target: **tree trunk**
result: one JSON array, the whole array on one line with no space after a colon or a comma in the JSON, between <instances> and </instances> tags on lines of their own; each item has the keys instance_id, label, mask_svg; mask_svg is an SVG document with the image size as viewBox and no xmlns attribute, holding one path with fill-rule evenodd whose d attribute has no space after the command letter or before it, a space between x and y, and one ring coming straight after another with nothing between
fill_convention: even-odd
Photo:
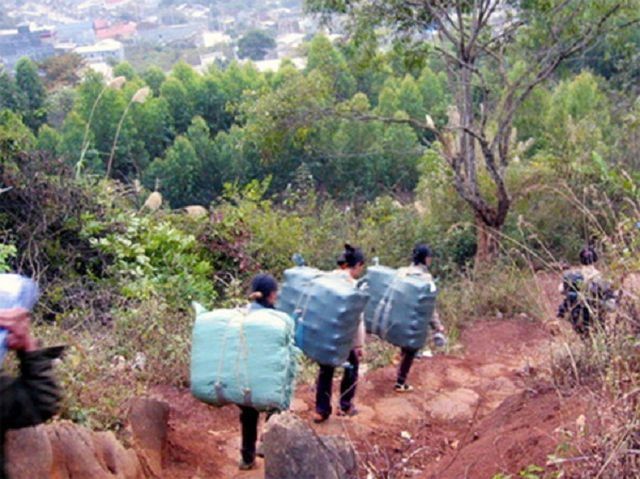
<instances>
[{"instance_id":1,"label":"tree trunk","mask_svg":"<svg viewBox=\"0 0 640 479\"><path fill-rule=\"evenodd\" d=\"M485 265L493 260L498 256L500 248L500 230L502 225L498 226L498 227L486 224L479 215L476 215L476 227L477 249L475 260L477 266Z\"/></svg>"}]
</instances>

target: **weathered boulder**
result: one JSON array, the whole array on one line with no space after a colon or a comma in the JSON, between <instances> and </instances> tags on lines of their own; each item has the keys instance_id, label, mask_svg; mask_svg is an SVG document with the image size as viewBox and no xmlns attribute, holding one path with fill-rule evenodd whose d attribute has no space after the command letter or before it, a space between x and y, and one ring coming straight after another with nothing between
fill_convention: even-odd
<instances>
[{"instance_id":1,"label":"weathered boulder","mask_svg":"<svg viewBox=\"0 0 640 479\"><path fill-rule=\"evenodd\" d=\"M170 409L167 403L149 398L136 398L131 401L128 418L133 444L147 477L158 477L162 475L163 460L165 456L168 431L168 422Z\"/></svg>"},{"instance_id":2,"label":"weathered boulder","mask_svg":"<svg viewBox=\"0 0 640 479\"><path fill-rule=\"evenodd\" d=\"M136 398L131 402L129 416L130 430L134 449L125 448L111 432L95 432L67 421L56 422L50 425L24 429L8 432L6 448L9 475L13 479L141 479L145 477L161 477L168 432L169 407L166 403L147 398Z\"/></svg>"},{"instance_id":3,"label":"weathered boulder","mask_svg":"<svg viewBox=\"0 0 640 479\"><path fill-rule=\"evenodd\" d=\"M94 443L98 452L101 463L105 464L108 470L118 477L129 478L145 477L144 476L139 458L133 449L126 449L115 437L111 432L94 433Z\"/></svg>"},{"instance_id":4,"label":"weathered boulder","mask_svg":"<svg viewBox=\"0 0 640 479\"><path fill-rule=\"evenodd\" d=\"M96 433L67 421L62 421L50 425L11 431L8 436L7 445L8 470L11 479L82 479L86 478L99 479L143 479L142 469L134 451L125 449L110 432Z\"/></svg>"},{"instance_id":5,"label":"weathered boulder","mask_svg":"<svg viewBox=\"0 0 640 479\"><path fill-rule=\"evenodd\" d=\"M7 467L9 475L12 479L40 479L49 478L52 472L53 458L53 451L46 430L45 426L39 426L9 432L7 436L6 448L7 458Z\"/></svg>"},{"instance_id":6,"label":"weathered boulder","mask_svg":"<svg viewBox=\"0 0 640 479\"><path fill-rule=\"evenodd\" d=\"M284 413L272 417L268 423L264 438L265 470L265 479L345 479L355 478L357 467L355 452L350 443L344 438L331 436L321 437L308 425L292 413Z\"/></svg>"}]
</instances>

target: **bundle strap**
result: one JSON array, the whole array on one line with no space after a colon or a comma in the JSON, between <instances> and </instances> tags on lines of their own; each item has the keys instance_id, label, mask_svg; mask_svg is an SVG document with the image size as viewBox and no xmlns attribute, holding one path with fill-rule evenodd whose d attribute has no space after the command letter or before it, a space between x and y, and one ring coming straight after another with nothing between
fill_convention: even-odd
<instances>
[{"instance_id":1,"label":"bundle strap","mask_svg":"<svg viewBox=\"0 0 640 479\"><path fill-rule=\"evenodd\" d=\"M373 332L379 334L384 339L391 326L389 323L390 321L391 311L393 303L394 288L396 283L399 279L399 275L397 273L394 278L385 291L384 295L378 303L375 310L372 325Z\"/></svg>"},{"instance_id":2,"label":"bundle strap","mask_svg":"<svg viewBox=\"0 0 640 479\"><path fill-rule=\"evenodd\" d=\"M224 393L224 385L221 380L222 374L223 369L224 371L225 358L227 349L228 341L228 336L230 328L229 326L235 317L231 316L227 321L225 329L222 347L222 352L219 363L217 367L213 385L214 390L213 391L217 401L221 403L226 401Z\"/></svg>"},{"instance_id":3,"label":"bundle strap","mask_svg":"<svg viewBox=\"0 0 640 479\"><path fill-rule=\"evenodd\" d=\"M252 406L251 395L248 359L249 359L249 350L244 327L244 321L250 312L248 310L243 312L243 316L240 323L239 333L240 347L240 351L237 352L236 361L236 367L235 374L239 384L244 384L243 393L244 405L248 406ZM241 375L244 379L244 382L241 377Z\"/></svg>"}]
</instances>

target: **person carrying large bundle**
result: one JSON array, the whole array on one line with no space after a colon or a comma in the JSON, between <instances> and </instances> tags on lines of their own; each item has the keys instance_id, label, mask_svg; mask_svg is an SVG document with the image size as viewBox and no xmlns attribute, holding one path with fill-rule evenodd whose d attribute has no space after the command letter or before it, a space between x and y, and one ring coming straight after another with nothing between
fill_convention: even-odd
<instances>
[{"instance_id":1,"label":"person carrying large bundle","mask_svg":"<svg viewBox=\"0 0 640 479\"><path fill-rule=\"evenodd\" d=\"M240 470L249 470L255 466L259 411L266 411L267 419L275 412L288 409L293 393L299 352L294 343L294 323L290 316L274 309L278 294L278 284L271 275L261 274L253 278L250 297L251 303L248 308L207 312L198 306L193 333L191 372L191 387L193 395L204 402L218 406L231 403L239 406L242 432L241 460L239 466Z\"/></svg>"},{"instance_id":2,"label":"person carrying large bundle","mask_svg":"<svg viewBox=\"0 0 640 479\"><path fill-rule=\"evenodd\" d=\"M410 266L399 271L399 275L415 275L421 277L425 282L433 283L433 278L429 270L433 256L431 249L425 244L417 244L413 251L413 261ZM414 360L420 348L408 347L401 347L401 361L398 370L396 383L393 389L397 392L409 392L414 389L406 381L410 370ZM429 324L430 333L435 333L436 338L441 338L440 341L444 342L444 336L445 329L439 318L438 313L434 306L433 312L430 318L424 318Z\"/></svg>"},{"instance_id":3,"label":"person carrying large bundle","mask_svg":"<svg viewBox=\"0 0 640 479\"><path fill-rule=\"evenodd\" d=\"M615 309L615 294L609 282L603 280L602 275L595 265L598 260L598 256L593 246L587 246L580 253L581 268L577 271L570 271L563 276L563 280L558 289L563 296L563 300L559 307L557 316L561 319L568 315L575 332L587 338L592 331L594 324L604 325L605 312Z\"/></svg>"},{"instance_id":4,"label":"person carrying large bundle","mask_svg":"<svg viewBox=\"0 0 640 479\"><path fill-rule=\"evenodd\" d=\"M431 249L425 244L417 244L413 251L413 260L411 266L397 270L382 266L370 267L366 279L371 297L365 313L367 330L392 344L401 348L401 360L394 388L396 392L409 392L414 389L406 382L413 360L432 334L437 344L445 344L444 328L439 319L435 306L437 289L428 268L432 260Z\"/></svg>"},{"instance_id":5,"label":"person carrying large bundle","mask_svg":"<svg viewBox=\"0 0 640 479\"><path fill-rule=\"evenodd\" d=\"M344 259L345 269L337 270L315 281L318 291L332 283L336 289L350 290L351 303L339 308L343 315L345 320L354 318L353 327L343 327L344 334L333 336L334 344L326 344L323 350L319 350L316 355L309 348L305 348L305 339L301 340L303 350L314 359L319 362L319 374L317 380L315 413L314 422L319 423L326 421L332 413L332 385L334 372L336 366L344 365L345 367L340 387L339 415L350 417L358 413L353 402L355 396L358 378L359 363L363 356L365 333L362 312L366 304L368 296L357 289L356 279L361 276L365 266L365 257L362 251L347 244L345 246ZM324 317L324 334L331 330L332 323L340 318ZM304 314L298 331L305 335ZM346 346L348 353L347 358L341 357L342 351ZM333 315L326 312L332 309L326 308L324 314ZM312 286L309 295L315 294Z\"/></svg>"}]
</instances>

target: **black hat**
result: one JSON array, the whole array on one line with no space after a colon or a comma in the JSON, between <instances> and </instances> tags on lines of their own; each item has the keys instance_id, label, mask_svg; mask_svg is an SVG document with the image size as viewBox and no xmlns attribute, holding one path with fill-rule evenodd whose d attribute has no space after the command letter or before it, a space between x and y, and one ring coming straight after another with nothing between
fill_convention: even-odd
<instances>
[{"instance_id":1,"label":"black hat","mask_svg":"<svg viewBox=\"0 0 640 479\"><path fill-rule=\"evenodd\" d=\"M351 268L357 266L357 265L365 262L366 260L365 256L361 249L354 247L349 244L345 244L345 251L343 253L346 265Z\"/></svg>"},{"instance_id":2,"label":"black hat","mask_svg":"<svg viewBox=\"0 0 640 479\"><path fill-rule=\"evenodd\" d=\"M415 265L421 264L425 264L427 258L433 257L432 251L429 246L423 243L415 245L413 252L413 261Z\"/></svg>"}]
</instances>

